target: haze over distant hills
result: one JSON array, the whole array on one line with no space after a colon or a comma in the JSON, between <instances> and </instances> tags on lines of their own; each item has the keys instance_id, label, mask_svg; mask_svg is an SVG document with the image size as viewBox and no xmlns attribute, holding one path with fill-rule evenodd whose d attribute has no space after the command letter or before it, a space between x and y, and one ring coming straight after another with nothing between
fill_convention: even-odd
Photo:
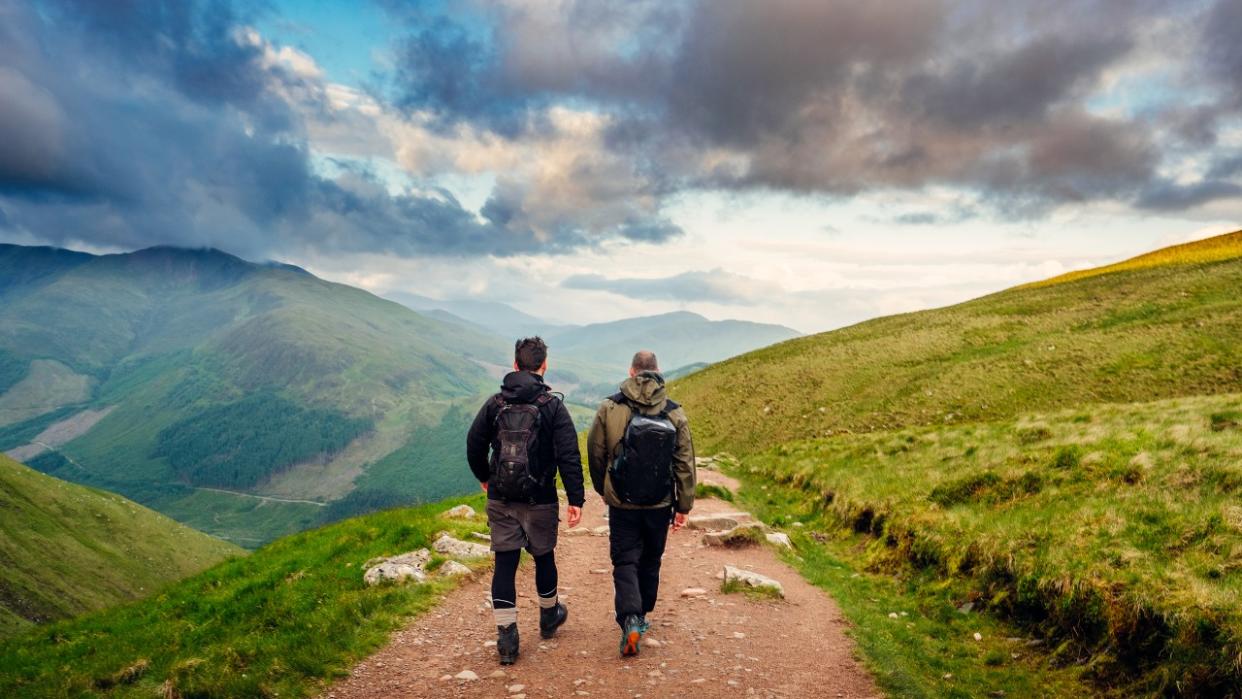
<instances>
[{"instance_id":1,"label":"haze over distant hills","mask_svg":"<svg viewBox=\"0 0 1242 699\"><path fill-rule=\"evenodd\" d=\"M609 382L619 369L624 370L636 349L649 348L658 354L663 370L674 372L688 365L710 363L765 346L800 336L800 332L784 326L735 320L714 321L692 312L680 311L584 325L558 324L543 320L505 303L473 300L440 300L399 292L387 296L420 312L435 314L438 318L467 324L478 330L494 334L508 342L517 337L539 335L549 342L554 360L569 359L577 366L596 365Z\"/></svg>"},{"instance_id":2,"label":"haze over distant hills","mask_svg":"<svg viewBox=\"0 0 1242 699\"><path fill-rule=\"evenodd\" d=\"M794 335L788 329L745 323L710 321L685 312L590 326L552 326L498 303L451 304L474 320L439 311L418 312L355 288L324 281L292 265L252 263L220 251L158 247L125 254L98 256L51 248L0 245L0 448L41 471L122 494L208 532L250 547L293 531L379 507L436 499L476 488L464 464L460 440L482 394L490 393L511 362L513 336L542 332L555 350L549 381L567 396L579 420L623 378L630 353L647 346L661 352L665 366L708 361Z\"/></svg>"}]
</instances>

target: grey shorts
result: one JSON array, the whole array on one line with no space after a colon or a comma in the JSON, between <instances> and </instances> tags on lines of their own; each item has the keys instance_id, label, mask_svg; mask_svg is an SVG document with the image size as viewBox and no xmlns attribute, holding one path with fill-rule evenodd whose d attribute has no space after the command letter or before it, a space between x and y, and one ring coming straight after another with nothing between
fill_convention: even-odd
<instances>
[{"instance_id":1,"label":"grey shorts","mask_svg":"<svg viewBox=\"0 0 1242 699\"><path fill-rule=\"evenodd\" d=\"M504 552L525 548L531 555L538 556L553 551L557 543L559 516L559 504L547 504L509 503L488 499L486 509L491 535L491 551Z\"/></svg>"}]
</instances>

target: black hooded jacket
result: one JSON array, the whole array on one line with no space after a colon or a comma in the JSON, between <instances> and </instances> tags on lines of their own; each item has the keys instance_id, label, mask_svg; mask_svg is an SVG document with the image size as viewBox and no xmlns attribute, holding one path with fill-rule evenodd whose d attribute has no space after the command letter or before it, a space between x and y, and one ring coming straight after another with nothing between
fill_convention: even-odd
<instances>
[{"instance_id":1,"label":"black hooded jacket","mask_svg":"<svg viewBox=\"0 0 1242 699\"><path fill-rule=\"evenodd\" d=\"M536 475L544 483L534 502L541 504L553 504L558 502L555 474L558 469L570 505L581 507L584 502L584 478L577 433L569 412L560 399L555 397L541 406L541 430L538 440L537 466L544 472ZM490 451L499 447L495 423L502 401L512 403L533 403L537 397L550 391L540 375L526 371L515 371L504 376L500 393L493 395L480 409L467 435L467 458L472 473L481 483L490 480ZM493 489L489 489L489 499L498 499Z\"/></svg>"}]
</instances>

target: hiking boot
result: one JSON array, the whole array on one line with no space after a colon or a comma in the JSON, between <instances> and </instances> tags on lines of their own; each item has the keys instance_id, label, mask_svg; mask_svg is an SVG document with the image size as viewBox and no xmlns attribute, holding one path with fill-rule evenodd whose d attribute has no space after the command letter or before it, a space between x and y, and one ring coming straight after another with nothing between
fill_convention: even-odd
<instances>
[{"instance_id":1,"label":"hiking boot","mask_svg":"<svg viewBox=\"0 0 1242 699\"><path fill-rule=\"evenodd\" d=\"M641 618L637 615L629 615L625 620L622 630L622 636L620 644L620 653L623 657L634 656L639 653L641 640L644 630L644 624Z\"/></svg>"},{"instance_id":2,"label":"hiking boot","mask_svg":"<svg viewBox=\"0 0 1242 699\"><path fill-rule=\"evenodd\" d=\"M497 649L501 665L511 665L515 663L519 654L519 637L518 628L516 622L505 626L498 626Z\"/></svg>"},{"instance_id":3,"label":"hiking boot","mask_svg":"<svg viewBox=\"0 0 1242 699\"><path fill-rule=\"evenodd\" d=\"M540 610L540 634L543 639L549 639L553 637L560 626L564 624L568 616L567 608L559 602L553 607Z\"/></svg>"}]
</instances>

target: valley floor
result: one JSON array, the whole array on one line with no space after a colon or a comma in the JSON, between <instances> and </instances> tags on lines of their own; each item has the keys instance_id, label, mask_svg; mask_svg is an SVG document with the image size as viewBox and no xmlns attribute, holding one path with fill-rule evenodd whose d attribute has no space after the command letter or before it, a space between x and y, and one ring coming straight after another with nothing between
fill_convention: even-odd
<instances>
[{"instance_id":1,"label":"valley floor","mask_svg":"<svg viewBox=\"0 0 1242 699\"><path fill-rule=\"evenodd\" d=\"M613 619L611 570L606 536L562 534L557 553L562 598L570 609L570 619L553 640L543 642L538 635L532 566L527 562L519 573L521 659L501 676L490 676L500 668L490 642L496 637L488 602L490 595L487 574L451 593L438 608L418 618L394 635L388 646L354 668L349 676L324 694L329 699L368 699L378 697L500 697L524 694L528 697L708 697L729 696L788 697L873 697L881 694L859 661L845 621L835 603L765 547L730 549L703 546L700 532L688 528L670 536L663 567L660 605L651 616L651 640L636 659L618 658L619 631ZM783 601L752 598L743 594L721 594L718 575L725 564L751 569L782 581L787 598ZM591 529L607 525L605 505L590 491L582 528ZM701 498L694 515L736 511L730 503ZM476 673L478 680L441 679L466 670ZM705 480L725 481L719 473L699 471ZM706 594L682 597L682 591L701 587Z\"/></svg>"}]
</instances>

